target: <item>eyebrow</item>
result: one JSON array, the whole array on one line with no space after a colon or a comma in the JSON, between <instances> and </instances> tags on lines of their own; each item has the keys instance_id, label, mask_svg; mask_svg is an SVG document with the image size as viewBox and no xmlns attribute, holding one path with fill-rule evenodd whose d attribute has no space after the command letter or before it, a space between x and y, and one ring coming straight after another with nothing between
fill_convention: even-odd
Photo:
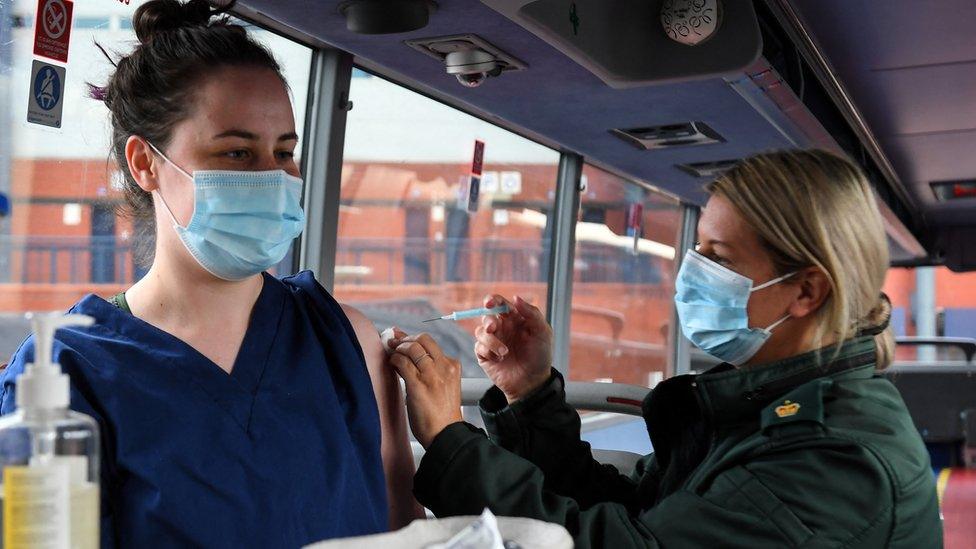
<instances>
[{"instance_id":1,"label":"eyebrow","mask_svg":"<svg viewBox=\"0 0 976 549\"><path fill-rule=\"evenodd\" d=\"M713 246L716 245L722 245L727 247L731 247L731 245L727 242L719 240L712 239L708 239L701 242L702 243L707 243Z\"/></svg>"},{"instance_id":2,"label":"eyebrow","mask_svg":"<svg viewBox=\"0 0 976 549\"><path fill-rule=\"evenodd\" d=\"M241 138L251 140L258 140L258 135L244 130L236 129L231 129L215 135L213 138L218 139L232 137ZM294 132L289 132L279 136L277 141L298 140L299 138L298 134Z\"/></svg>"}]
</instances>

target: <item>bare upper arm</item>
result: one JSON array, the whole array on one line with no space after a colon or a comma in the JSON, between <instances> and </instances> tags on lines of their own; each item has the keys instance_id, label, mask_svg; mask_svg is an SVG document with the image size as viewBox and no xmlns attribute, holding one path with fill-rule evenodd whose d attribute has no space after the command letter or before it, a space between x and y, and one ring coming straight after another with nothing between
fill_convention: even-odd
<instances>
[{"instance_id":1,"label":"bare upper arm","mask_svg":"<svg viewBox=\"0 0 976 549\"><path fill-rule=\"evenodd\" d=\"M350 306L342 305L343 310L352 325L361 346L377 403L384 443L384 453L393 451L396 446L407 443L406 432L405 411L400 384L394 370L388 366L387 354L382 345L379 334L371 321L361 312Z\"/></svg>"},{"instance_id":2,"label":"bare upper arm","mask_svg":"<svg viewBox=\"0 0 976 549\"><path fill-rule=\"evenodd\" d=\"M368 372L373 385L382 419L384 415L383 411L392 404L399 399L390 400L389 396L392 389L399 391L399 384L392 369L387 367L387 355L382 345L379 334L374 325L363 313L353 307L343 304L342 308L354 330L363 352Z\"/></svg>"},{"instance_id":3,"label":"bare upper arm","mask_svg":"<svg viewBox=\"0 0 976 549\"><path fill-rule=\"evenodd\" d=\"M340 305L353 328L364 354L368 368L372 377L372 372L376 367L375 363L378 359L382 362L386 358L382 348L378 332L372 322L361 312L356 308L343 304Z\"/></svg>"},{"instance_id":4,"label":"bare upper arm","mask_svg":"<svg viewBox=\"0 0 976 549\"><path fill-rule=\"evenodd\" d=\"M399 381L393 368L388 366L387 355L375 326L367 317L353 307L342 305L343 310L350 322L361 345L377 403L382 434L381 448L390 504L390 526L394 529L401 528L414 519L424 517L423 512L412 496L412 482L414 463L407 432L406 411Z\"/></svg>"}]
</instances>

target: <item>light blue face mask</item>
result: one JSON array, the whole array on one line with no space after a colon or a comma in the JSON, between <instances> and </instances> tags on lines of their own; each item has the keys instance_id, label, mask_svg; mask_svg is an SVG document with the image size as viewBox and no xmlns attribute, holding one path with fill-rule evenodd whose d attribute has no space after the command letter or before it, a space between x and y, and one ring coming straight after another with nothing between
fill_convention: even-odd
<instances>
[{"instance_id":1,"label":"light blue face mask","mask_svg":"<svg viewBox=\"0 0 976 549\"><path fill-rule=\"evenodd\" d=\"M161 194L157 194L173 221L174 229L191 256L205 269L216 277L231 281L241 280L267 270L282 260L288 252L292 242L304 230L305 218L301 205L302 180L281 170L262 171L198 170L191 175L174 163L154 146L150 144L154 151L194 183L194 208L192 216L186 227L181 227Z\"/></svg>"},{"instance_id":2,"label":"light blue face mask","mask_svg":"<svg viewBox=\"0 0 976 549\"><path fill-rule=\"evenodd\" d=\"M675 285L676 289L675 302L683 333L697 348L719 359L737 366L747 362L762 346L771 335L771 331L789 318L788 314L766 328L749 328L747 305L751 293L776 284L794 275L790 273L754 287L752 280L714 262L694 251L689 249L681 266Z\"/></svg>"}]
</instances>

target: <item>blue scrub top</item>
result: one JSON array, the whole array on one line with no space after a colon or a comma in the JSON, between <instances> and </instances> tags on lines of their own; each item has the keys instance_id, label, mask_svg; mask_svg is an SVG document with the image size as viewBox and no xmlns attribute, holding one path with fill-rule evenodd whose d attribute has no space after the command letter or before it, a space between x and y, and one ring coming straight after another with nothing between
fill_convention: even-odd
<instances>
[{"instance_id":1,"label":"blue scrub top","mask_svg":"<svg viewBox=\"0 0 976 549\"><path fill-rule=\"evenodd\" d=\"M91 294L70 310L96 318L94 327L59 329L54 352L72 382L71 408L95 417L100 424L102 440L102 547L296 547L322 539L375 533L387 530L386 488L381 459L379 415L363 354L351 325L336 302L316 281L309 271L279 280L267 274L231 375L184 342ZM0 414L14 411L15 379L34 355L32 336L18 350L1 378Z\"/></svg>"}]
</instances>

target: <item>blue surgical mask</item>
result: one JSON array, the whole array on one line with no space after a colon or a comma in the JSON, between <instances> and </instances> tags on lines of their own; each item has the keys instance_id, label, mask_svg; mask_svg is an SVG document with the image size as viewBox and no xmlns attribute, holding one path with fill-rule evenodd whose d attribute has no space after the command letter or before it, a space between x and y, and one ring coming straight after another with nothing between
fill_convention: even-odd
<instances>
[{"instance_id":1,"label":"blue surgical mask","mask_svg":"<svg viewBox=\"0 0 976 549\"><path fill-rule=\"evenodd\" d=\"M173 221L174 229L191 256L206 270L218 278L231 281L242 280L266 270L280 262L289 251L292 241L302 233L306 219L301 206L302 180L281 170L261 171L197 170L191 175L174 163L155 147L150 144L154 151L192 181L194 188L194 208L192 216L186 227L181 226L161 195L157 194Z\"/></svg>"},{"instance_id":2,"label":"blue surgical mask","mask_svg":"<svg viewBox=\"0 0 976 549\"><path fill-rule=\"evenodd\" d=\"M789 318L789 313L766 328L750 328L747 312L747 305L751 293L776 284L794 275L790 273L754 287L752 280L714 262L694 251L689 249L681 266L675 285L676 289L675 302L683 334L699 349L723 361L739 366L753 357L771 335L771 331Z\"/></svg>"}]
</instances>

